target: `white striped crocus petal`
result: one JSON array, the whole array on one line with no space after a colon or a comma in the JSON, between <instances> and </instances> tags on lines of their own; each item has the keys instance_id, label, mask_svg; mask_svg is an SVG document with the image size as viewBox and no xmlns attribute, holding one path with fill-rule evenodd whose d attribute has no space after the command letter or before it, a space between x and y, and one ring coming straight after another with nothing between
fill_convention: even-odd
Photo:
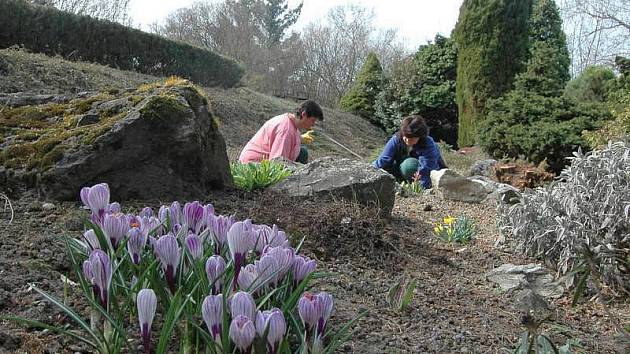
<instances>
[{"instance_id":1,"label":"white striped crocus petal","mask_svg":"<svg viewBox=\"0 0 630 354\"><path fill-rule=\"evenodd\" d=\"M202 316L205 323L210 333L213 340L217 343L221 342L222 327L223 319L223 297L222 293L217 295L210 295L205 298L202 304Z\"/></svg>"},{"instance_id":2,"label":"white striped crocus petal","mask_svg":"<svg viewBox=\"0 0 630 354\"><path fill-rule=\"evenodd\" d=\"M176 237L171 234L168 234L157 239L155 246L156 248L156 253L160 261L165 274L168 285L173 294L175 291L175 279L180 257L180 249Z\"/></svg>"},{"instance_id":3,"label":"white striped crocus petal","mask_svg":"<svg viewBox=\"0 0 630 354\"><path fill-rule=\"evenodd\" d=\"M127 249L130 256L134 264L140 264L142 251L146 245L147 241L147 237L142 230L136 227L134 227L129 230L128 235Z\"/></svg>"},{"instance_id":4,"label":"white striped crocus petal","mask_svg":"<svg viewBox=\"0 0 630 354\"><path fill-rule=\"evenodd\" d=\"M230 311L233 318L234 318L240 315L246 316L247 318L254 319L256 314L256 305L254 300L251 294L243 291L239 291L234 294L230 300Z\"/></svg>"},{"instance_id":5,"label":"white striped crocus petal","mask_svg":"<svg viewBox=\"0 0 630 354\"><path fill-rule=\"evenodd\" d=\"M222 257L217 255L213 255L206 260L205 269L208 280L211 285L211 290L213 294L217 294L221 291L223 283L222 278L225 271L226 266L226 262Z\"/></svg>"},{"instance_id":6,"label":"white striped crocus petal","mask_svg":"<svg viewBox=\"0 0 630 354\"><path fill-rule=\"evenodd\" d=\"M267 331L267 342L268 352L272 354L276 353L280 343L284 337L286 332L286 323L282 311L277 308L272 308L271 310L259 311L258 310L255 323L256 331L260 338L264 338L265 331Z\"/></svg>"},{"instance_id":7,"label":"white striped crocus petal","mask_svg":"<svg viewBox=\"0 0 630 354\"><path fill-rule=\"evenodd\" d=\"M255 337L256 332L255 327L253 321L249 318L243 315L239 315L234 317L231 323L229 331L229 335L232 340L238 349L242 352L247 353Z\"/></svg>"},{"instance_id":8,"label":"white striped crocus petal","mask_svg":"<svg viewBox=\"0 0 630 354\"><path fill-rule=\"evenodd\" d=\"M201 240L196 234L192 233L191 233L186 237L185 242L185 244L188 251L192 258L196 260L200 258L203 254L203 244Z\"/></svg>"},{"instance_id":9,"label":"white striped crocus petal","mask_svg":"<svg viewBox=\"0 0 630 354\"><path fill-rule=\"evenodd\" d=\"M137 298L137 305L138 317L145 353L151 353L151 327L155 314L157 306L157 299L153 289L143 289L138 292Z\"/></svg>"}]
</instances>

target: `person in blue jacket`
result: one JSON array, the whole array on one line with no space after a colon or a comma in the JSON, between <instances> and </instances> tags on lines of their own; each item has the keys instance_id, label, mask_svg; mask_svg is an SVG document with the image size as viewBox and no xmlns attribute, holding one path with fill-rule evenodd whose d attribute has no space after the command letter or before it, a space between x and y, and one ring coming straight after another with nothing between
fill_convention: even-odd
<instances>
[{"instance_id":1,"label":"person in blue jacket","mask_svg":"<svg viewBox=\"0 0 630 354\"><path fill-rule=\"evenodd\" d=\"M447 167L435 142L428 134L428 127L423 117L416 115L412 115L402 119L400 130L393 135L388 141L379 157L373 164L375 167L383 169L394 176L398 181L413 181L416 176L420 177L416 180L426 189L431 188L430 172L433 170L439 170Z\"/></svg>"}]
</instances>

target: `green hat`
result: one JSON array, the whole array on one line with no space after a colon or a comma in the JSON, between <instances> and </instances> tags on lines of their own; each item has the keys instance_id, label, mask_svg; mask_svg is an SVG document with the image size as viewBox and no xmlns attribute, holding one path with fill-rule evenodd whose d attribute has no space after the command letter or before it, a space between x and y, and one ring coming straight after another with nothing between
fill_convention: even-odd
<instances>
[{"instance_id":1,"label":"green hat","mask_svg":"<svg viewBox=\"0 0 630 354\"><path fill-rule=\"evenodd\" d=\"M400 164L400 171L403 178L408 181L412 179L417 170L419 166L419 160L416 158L411 157L406 159Z\"/></svg>"}]
</instances>

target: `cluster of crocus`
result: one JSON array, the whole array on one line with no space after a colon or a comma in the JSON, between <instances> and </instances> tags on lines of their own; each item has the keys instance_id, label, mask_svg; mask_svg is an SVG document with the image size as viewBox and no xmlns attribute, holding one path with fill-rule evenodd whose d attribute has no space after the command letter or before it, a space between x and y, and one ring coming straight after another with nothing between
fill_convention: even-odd
<instances>
[{"instance_id":1,"label":"cluster of crocus","mask_svg":"<svg viewBox=\"0 0 630 354\"><path fill-rule=\"evenodd\" d=\"M151 351L151 327L159 303L166 315L170 306L182 306L183 310L193 309L184 322L191 321L200 313L207 328L206 336L212 343L207 343L214 352L231 352L233 347L246 354L263 344L267 353L276 353L283 345L287 346L291 328L286 320L287 316L303 318L304 329L320 339L324 336L327 321L332 311L332 298L326 293L301 295L310 274L315 271L317 262L299 254L289 244L286 234L275 225L255 224L250 220L237 221L234 216L216 215L213 205L196 202L185 203L183 207L177 202L161 206L157 213L147 206L136 215L122 213L119 204L109 202L109 188L105 183L81 190L81 200L90 211L93 228L83 234L83 248L88 256L83 265L83 274L92 286L94 295L107 312L110 294L132 294L135 298L139 325L146 353ZM200 326L193 323L188 330L180 333L193 333ZM114 281L117 285L110 289L113 273L118 273ZM174 302L182 297L187 299L184 305ZM300 321L291 321L292 325L298 325Z\"/></svg>"}]
</instances>

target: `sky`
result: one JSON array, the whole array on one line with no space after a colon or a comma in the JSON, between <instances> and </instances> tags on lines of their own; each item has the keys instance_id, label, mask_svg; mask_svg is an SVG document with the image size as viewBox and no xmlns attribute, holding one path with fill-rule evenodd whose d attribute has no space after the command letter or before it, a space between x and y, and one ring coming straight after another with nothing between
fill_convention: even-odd
<instances>
[{"instance_id":1,"label":"sky","mask_svg":"<svg viewBox=\"0 0 630 354\"><path fill-rule=\"evenodd\" d=\"M448 36L455 25L462 0L356 0L352 1L332 0L305 0L298 23L291 29L298 30L316 20L323 20L330 9L335 6L352 3L361 5L369 9L373 8L376 16L374 22L375 27L384 29L397 28L399 36L408 48L412 49L433 39L437 33ZM151 23L158 22L176 9L189 6L195 0L130 0L130 13L134 27L146 30ZM289 4L292 8L301 1L298 0L289 0Z\"/></svg>"}]
</instances>

